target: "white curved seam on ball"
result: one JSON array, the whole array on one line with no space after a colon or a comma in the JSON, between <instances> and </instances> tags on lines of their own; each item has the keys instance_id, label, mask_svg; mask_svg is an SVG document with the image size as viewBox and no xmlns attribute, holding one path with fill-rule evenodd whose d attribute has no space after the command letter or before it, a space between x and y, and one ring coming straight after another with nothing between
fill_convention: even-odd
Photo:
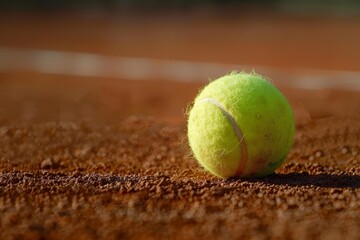
<instances>
[{"instance_id":1,"label":"white curved seam on ball","mask_svg":"<svg viewBox=\"0 0 360 240\"><path fill-rule=\"evenodd\" d=\"M219 102L212 98L205 98L200 100L199 99L198 103L202 103L205 102L210 103L214 105L220 109L225 116L229 121L233 128L236 136L238 139L240 144L244 139L244 137L241 131L232 115L222 106Z\"/></svg>"}]
</instances>

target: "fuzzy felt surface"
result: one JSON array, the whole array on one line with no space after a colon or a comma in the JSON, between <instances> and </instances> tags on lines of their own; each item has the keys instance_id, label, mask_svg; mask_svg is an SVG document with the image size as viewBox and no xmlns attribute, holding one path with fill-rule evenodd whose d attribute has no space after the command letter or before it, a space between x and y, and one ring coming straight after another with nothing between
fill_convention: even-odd
<instances>
[{"instance_id":1,"label":"fuzzy felt surface","mask_svg":"<svg viewBox=\"0 0 360 240\"><path fill-rule=\"evenodd\" d=\"M235 72L218 79L208 84L195 99L194 105L189 114L188 125L188 133L189 143L195 157L204 168L216 175L223 178L238 176L245 177L264 176L273 172L285 159L293 143L295 128L294 117L290 106L284 96L279 92L275 86L257 74L251 73ZM201 100L208 98L215 99L232 116L243 135L243 139L239 140L236 135L233 127L222 111L215 105ZM245 169L239 174L242 161L246 161ZM245 142L246 149L241 148L241 141ZM241 151L246 151L245 160Z\"/></svg>"}]
</instances>

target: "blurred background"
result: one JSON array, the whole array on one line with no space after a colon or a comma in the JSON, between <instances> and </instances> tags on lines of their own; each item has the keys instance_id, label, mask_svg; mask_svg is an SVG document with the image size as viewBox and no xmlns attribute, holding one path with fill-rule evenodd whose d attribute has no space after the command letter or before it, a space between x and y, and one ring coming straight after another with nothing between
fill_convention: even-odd
<instances>
[{"instance_id":1,"label":"blurred background","mask_svg":"<svg viewBox=\"0 0 360 240\"><path fill-rule=\"evenodd\" d=\"M233 70L255 71L266 76L288 97L294 109L298 126L308 123L311 119L344 116L348 117L357 116L360 111L360 2L353 0L302 1L288 0L197 0L191 1L187 0L114 0L66 1L24 0L0 1L0 122L74 121L78 120L114 123L130 115L149 115L161 120L184 123L187 104L192 100L204 84Z\"/></svg>"}]
</instances>

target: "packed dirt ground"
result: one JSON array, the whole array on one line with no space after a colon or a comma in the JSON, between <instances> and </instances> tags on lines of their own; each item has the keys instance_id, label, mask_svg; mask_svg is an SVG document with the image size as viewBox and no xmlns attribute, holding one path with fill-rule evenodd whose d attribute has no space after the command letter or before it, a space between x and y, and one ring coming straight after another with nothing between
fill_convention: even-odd
<instances>
[{"instance_id":1,"label":"packed dirt ground","mask_svg":"<svg viewBox=\"0 0 360 240\"><path fill-rule=\"evenodd\" d=\"M216 239L268 239L358 239L360 228L360 190L360 128L359 119L330 119L314 121L298 130L294 147L284 165L274 175L261 179L238 179L220 180L205 172L189 154L184 125L162 124L151 118L139 117L129 117L117 125L112 126L85 122L50 122L34 124L6 124L1 127L1 167L0 184L1 238L26 239L100 239L154 239L158 238L189 239L199 238Z\"/></svg>"},{"instance_id":2,"label":"packed dirt ground","mask_svg":"<svg viewBox=\"0 0 360 240\"><path fill-rule=\"evenodd\" d=\"M198 90L199 84L182 84L182 94L161 105L161 92L156 91L157 87L132 88L120 87L114 96L122 96L121 91L129 92L138 96L132 106L150 107L155 116L131 115L131 108L121 114L114 114L124 108L111 108L101 95L89 96L76 102L72 102L57 95L46 85L47 92L41 90L44 86L40 84L10 86L3 82L3 102L0 132L0 170L0 217L1 239L167 239L192 239L196 238L225 239L358 239L360 231L360 118L346 116L353 105L356 94L333 90L326 94L333 104L322 114L323 103L320 92L307 92L307 97L314 100L309 110L301 103L295 103L303 91L282 89L285 95L290 94L295 100L294 108L297 124L295 144L285 163L274 175L261 179L235 179L221 180L205 172L191 156L186 137L186 117L178 115ZM67 88L63 76L45 76L45 80L51 78L56 90L56 78ZM180 88L176 83L167 83L169 88ZM15 80L19 74L3 75ZM172 104L178 105L178 112L172 112ZM29 74L43 83L40 76ZM75 89L75 84L71 83L69 89ZM17 104L18 108L5 108ZM145 104L151 98L154 102ZM349 107L342 107L345 101ZM105 88L105 95L110 98ZM140 90L142 94L135 94Z\"/></svg>"}]
</instances>

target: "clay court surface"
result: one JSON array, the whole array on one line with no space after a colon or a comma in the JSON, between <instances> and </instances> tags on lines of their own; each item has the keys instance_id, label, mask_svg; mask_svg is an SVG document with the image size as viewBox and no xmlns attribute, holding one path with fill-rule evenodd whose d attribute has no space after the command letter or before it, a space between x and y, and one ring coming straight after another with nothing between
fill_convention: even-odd
<instances>
[{"instance_id":1,"label":"clay court surface","mask_svg":"<svg viewBox=\"0 0 360 240\"><path fill-rule=\"evenodd\" d=\"M0 45L3 49L21 51L28 49L89 53L98 56L144 59L148 62L158 58L161 74L148 70L138 79L128 78L122 72L108 76L77 74L63 66L60 73L49 73L22 63L16 67L0 68L0 234L0 239L360 239L360 101L358 72L360 68L360 19L334 18L304 18L265 13L261 15L225 16L207 15L182 19L166 16L136 18L95 15L60 14L54 16L8 14L0 17ZM286 161L275 174L262 179L219 179L205 172L191 155L186 138L186 108L208 79L199 77L196 70L184 80L168 79L174 72L164 74L163 68L169 61L180 60L189 64L201 62L245 66L252 69L263 69L289 100L293 108L297 125L295 143ZM300 84L311 79L312 73L316 75L311 85ZM0 56L0 66L6 66ZM345 78L344 85L337 84Z\"/></svg>"}]
</instances>

